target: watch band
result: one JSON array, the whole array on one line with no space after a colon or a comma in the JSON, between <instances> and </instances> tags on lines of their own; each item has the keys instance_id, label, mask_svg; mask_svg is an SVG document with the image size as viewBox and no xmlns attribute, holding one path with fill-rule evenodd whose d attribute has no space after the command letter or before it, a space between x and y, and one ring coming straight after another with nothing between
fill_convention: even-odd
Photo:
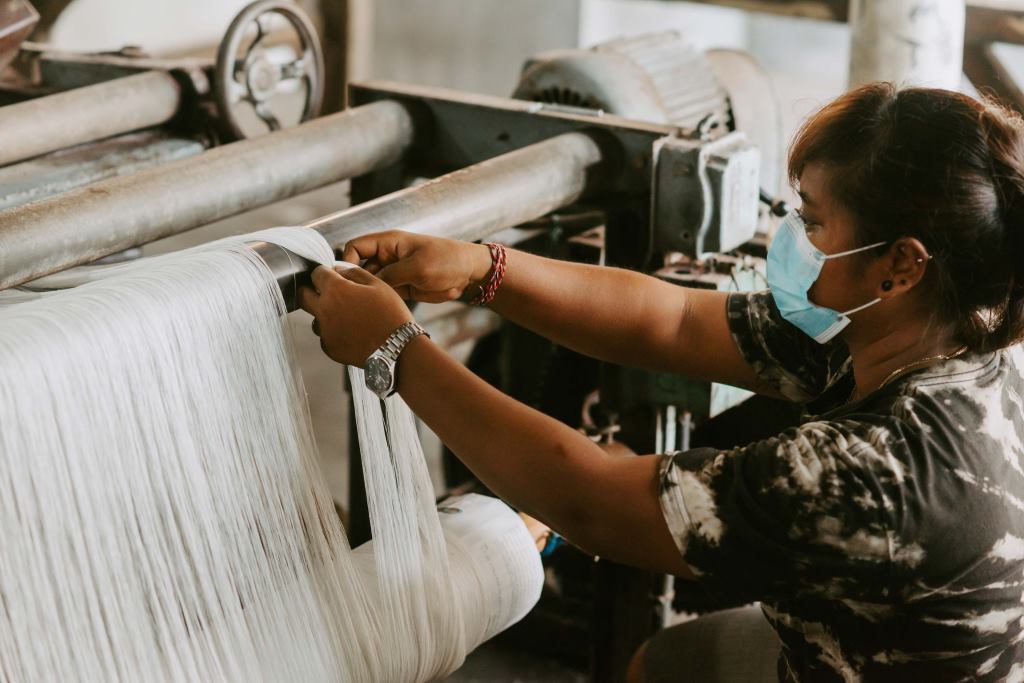
<instances>
[{"instance_id":1,"label":"watch band","mask_svg":"<svg viewBox=\"0 0 1024 683\"><path fill-rule=\"evenodd\" d=\"M402 325L395 330L391 334L379 348L377 352L386 357L393 362L397 362L399 356L408 342L418 335L423 334L429 338L429 333L420 325L413 320Z\"/></svg>"}]
</instances>

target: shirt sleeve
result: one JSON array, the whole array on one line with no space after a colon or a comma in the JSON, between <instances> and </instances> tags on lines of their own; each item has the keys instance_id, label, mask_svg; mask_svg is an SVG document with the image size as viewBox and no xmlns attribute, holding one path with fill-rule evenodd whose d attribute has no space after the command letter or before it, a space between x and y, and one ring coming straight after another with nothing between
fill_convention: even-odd
<instances>
[{"instance_id":1,"label":"shirt sleeve","mask_svg":"<svg viewBox=\"0 0 1024 683\"><path fill-rule=\"evenodd\" d=\"M734 340L742 356L753 368L760 379L790 400L805 403L820 397L841 378L849 374L851 366L847 347L841 340L833 340L825 344L819 344L783 318L769 290L764 291L732 293L728 298L727 305L728 324Z\"/></svg>"},{"instance_id":2,"label":"shirt sleeve","mask_svg":"<svg viewBox=\"0 0 1024 683\"><path fill-rule=\"evenodd\" d=\"M878 595L864 595L865 587L887 585L894 545L887 514L893 487L902 479L898 464L881 449L887 437L861 423L813 422L775 437L732 450L699 449L661 456L659 500L670 531L682 556L700 582L712 593L729 600L770 601L805 598L836 598L875 599Z\"/></svg>"}]
</instances>

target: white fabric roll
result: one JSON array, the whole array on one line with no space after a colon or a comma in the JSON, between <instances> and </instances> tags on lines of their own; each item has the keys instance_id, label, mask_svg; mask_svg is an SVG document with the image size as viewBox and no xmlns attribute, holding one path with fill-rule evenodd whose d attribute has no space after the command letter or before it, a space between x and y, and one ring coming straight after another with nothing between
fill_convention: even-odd
<instances>
[{"instance_id":1,"label":"white fabric roll","mask_svg":"<svg viewBox=\"0 0 1024 683\"><path fill-rule=\"evenodd\" d=\"M235 238L185 252L90 272L83 285L0 308L0 681L420 681L441 678L459 665L468 650L523 616L539 595L543 574L531 539L515 514L498 501L470 496L454 503L464 511L438 517L410 411L396 397L386 402L387 433L380 403L353 373L361 446L375 541L355 552L350 550L319 469L302 382L293 361L281 294L268 268L244 242L270 240L322 264L332 263L331 248L312 230L285 229Z\"/></svg>"}]
</instances>

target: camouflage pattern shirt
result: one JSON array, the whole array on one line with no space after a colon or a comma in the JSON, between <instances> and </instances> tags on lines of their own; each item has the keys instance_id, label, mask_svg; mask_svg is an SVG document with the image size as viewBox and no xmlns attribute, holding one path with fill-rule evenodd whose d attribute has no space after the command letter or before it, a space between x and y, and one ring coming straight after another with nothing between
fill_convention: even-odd
<instances>
[{"instance_id":1,"label":"camouflage pattern shirt","mask_svg":"<svg viewBox=\"0 0 1024 683\"><path fill-rule=\"evenodd\" d=\"M1024 352L1018 347L987 354L968 353L908 374L862 399L848 403L853 387L850 357L841 340L820 346L782 318L768 291L731 295L728 304L729 325L739 349L761 378L817 414L775 437L731 450L699 449L661 456L661 504L670 529L686 562L707 589L731 598L758 601L783 642L779 668L780 680L807 681L1024 681L1024 447Z\"/></svg>"}]
</instances>

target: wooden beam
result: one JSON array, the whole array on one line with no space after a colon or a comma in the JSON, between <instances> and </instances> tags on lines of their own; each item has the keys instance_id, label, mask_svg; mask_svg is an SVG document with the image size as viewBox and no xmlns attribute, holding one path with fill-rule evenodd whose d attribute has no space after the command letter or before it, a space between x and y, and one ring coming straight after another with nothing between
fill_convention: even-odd
<instances>
[{"instance_id":1,"label":"wooden beam","mask_svg":"<svg viewBox=\"0 0 1024 683\"><path fill-rule=\"evenodd\" d=\"M983 43L1002 42L1014 44L1024 44L1024 2L1017 11L995 8L988 6L973 5L969 7L966 16L965 42L969 45Z\"/></svg>"},{"instance_id":2,"label":"wooden beam","mask_svg":"<svg viewBox=\"0 0 1024 683\"><path fill-rule=\"evenodd\" d=\"M350 19L349 14L350 0L321 0L318 4L321 18L325 69L325 86L322 113L326 115L340 111L346 107L345 95L350 78L349 72Z\"/></svg>"},{"instance_id":3,"label":"wooden beam","mask_svg":"<svg viewBox=\"0 0 1024 683\"><path fill-rule=\"evenodd\" d=\"M805 18L834 21L846 21L849 13L849 0L686 0L692 3L734 8L748 11L784 15Z\"/></svg>"},{"instance_id":4,"label":"wooden beam","mask_svg":"<svg viewBox=\"0 0 1024 683\"><path fill-rule=\"evenodd\" d=\"M964 56L964 72L980 93L994 98L1003 104L1024 113L1024 92L993 51L991 45L976 44L966 46Z\"/></svg>"},{"instance_id":5,"label":"wooden beam","mask_svg":"<svg viewBox=\"0 0 1024 683\"><path fill-rule=\"evenodd\" d=\"M1004 42L1024 45L1024 0L967 0L966 33L968 42ZM748 11L834 21L848 21L850 0L685 0L691 3L740 9Z\"/></svg>"}]
</instances>

